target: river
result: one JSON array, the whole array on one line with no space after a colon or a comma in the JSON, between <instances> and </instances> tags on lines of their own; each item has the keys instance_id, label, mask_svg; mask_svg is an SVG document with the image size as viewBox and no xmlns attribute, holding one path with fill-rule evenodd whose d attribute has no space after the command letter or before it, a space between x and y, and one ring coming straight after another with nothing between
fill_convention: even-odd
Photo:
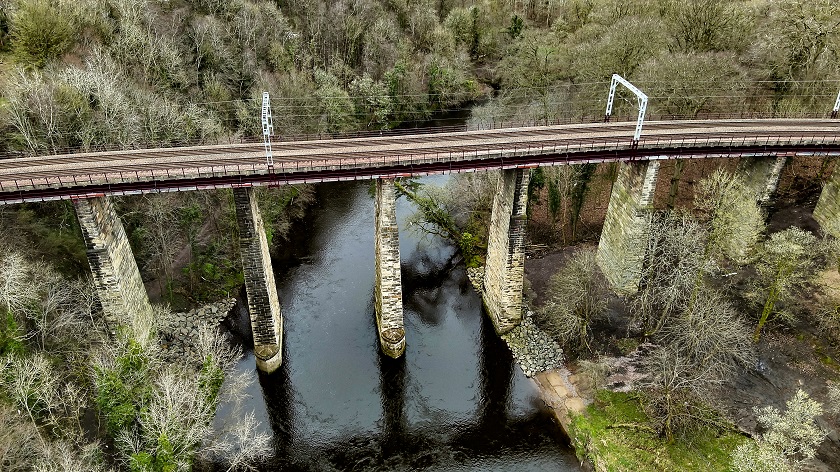
<instances>
[{"instance_id":1,"label":"river","mask_svg":"<svg viewBox=\"0 0 840 472\"><path fill-rule=\"evenodd\" d=\"M317 200L309 221L295 226L293 241L284 250L294 257L274 262L278 290L283 306L284 323L283 366L274 375L257 374L252 353L247 351L238 368L259 377L250 388L249 407L255 410L262 427L274 434L275 455L261 470L312 471L347 470L510 471L580 471L575 458L541 400L534 384L525 377L483 313L480 296L470 287L463 264L452 264L453 247L437 238L424 237L406 227L405 219L413 210L403 198L398 201L407 348L403 359L393 360L380 354L373 311L374 257L374 206L370 182L319 184ZM245 347L250 343L247 313L242 309L228 324L242 335ZM426 177L423 182L443 183L446 177Z\"/></svg>"}]
</instances>

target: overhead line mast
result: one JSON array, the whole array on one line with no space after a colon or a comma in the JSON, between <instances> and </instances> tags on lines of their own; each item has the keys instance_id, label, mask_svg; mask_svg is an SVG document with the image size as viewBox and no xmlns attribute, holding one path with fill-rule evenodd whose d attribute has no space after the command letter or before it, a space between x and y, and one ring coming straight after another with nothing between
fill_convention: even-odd
<instances>
[{"instance_id":1,"label":"overhead line mast","mask_svg":"<svg viewBox=\"0 0 840 472\"><path fill-rule=\"evenodd\" d=\"M604 121L609 122L611 116L617 85L621 84L636 95L638 102L639 114L632 144L632 147L637 148L642 129L648 101L648 96L627 80L617 74L613 74L609 93ZM838 103L840 103L840 96L838 96Z\"/></svg>"},{"instance_id":2,"label":"overhead line mast","mask_svg":"<svg viewBox=\"0 0 840 472\"><path fill-rule=\"evenodd\" d=\"M273 134L273 121L270 104L269 92L263 92L261 117L263 138L267 167L273 167L273 156L271 146L271 137Z\"/></svg>"}]
</instances>

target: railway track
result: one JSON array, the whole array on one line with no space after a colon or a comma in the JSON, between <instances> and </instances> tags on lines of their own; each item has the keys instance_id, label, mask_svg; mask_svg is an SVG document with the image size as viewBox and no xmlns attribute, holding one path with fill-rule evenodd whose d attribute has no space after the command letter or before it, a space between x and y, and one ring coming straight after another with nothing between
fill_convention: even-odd
<instances>
[{"instance_id":1,"label":"railway track","mask_svg":"<svg viewBox=\"0 0 840 472\"><path fill-rule=\"evenodd\" d=\"M668 156L737 154L788 152L840 152L840 123L827 119L742 119L732 120L646 122L642 138L636 148L631 142L635 122L566 125L388 136L361 137L272 143L274 166L268 168L262 143L246 144L191 146L186 147L65 154L0 159L0 203L72 197L93 190L117 193L191 189L200 181L207 185L224 186L275 183L305 180L317 175L321 180L359 178L370 178L379 174L420 174L432 171L460 171L497 167L555 164L568 162L619 160ZM150 190L147 182L156 184Z\"/></svg>"}]
</instances>

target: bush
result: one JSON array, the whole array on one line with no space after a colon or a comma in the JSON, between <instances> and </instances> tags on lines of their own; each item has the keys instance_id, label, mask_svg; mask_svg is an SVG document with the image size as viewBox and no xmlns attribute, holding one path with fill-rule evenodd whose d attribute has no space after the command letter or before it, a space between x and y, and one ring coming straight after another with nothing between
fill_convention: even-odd
<instances>
[{"instance_id":1,"label":"bush","mask_svg":"<svg viewBox=\"0 0 840 472\"><path fill-rule=\"evenodd\" d=\"M21 334L17 324L12 314L8 313L4 315L0 314L0 357L7 354L16 355L22 355L25 349L21 339Z\"/></svg>"},{"instance_id":2,"label":"bush","mask_svg":"<svg viewBox=\"0 0 840 472\"><path fill-rule=\"evenodd\" d=\"M73 17L53 2L49 0L22 0L12 15L11 27L12 45L15 58L20 62L26 65L38 67L43 67L47 61L58 57L67 52L72 45L76 30L73 24Z\"/></svg>"}]
</instances>

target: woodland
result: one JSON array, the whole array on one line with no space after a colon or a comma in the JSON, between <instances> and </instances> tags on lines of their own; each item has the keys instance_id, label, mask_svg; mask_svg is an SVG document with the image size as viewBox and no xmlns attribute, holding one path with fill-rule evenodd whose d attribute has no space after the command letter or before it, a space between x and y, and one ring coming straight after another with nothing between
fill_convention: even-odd
<instances>
[{"instance_id":1,"label":"woodland","mask_svg":"<svg viewBox=\"0 0 840 472\"><path fill-rule=\"evenodd\" d=\"M649 118L828 116L840 85L840 6L832 0L0 0L0 152L5 157L86 150L247 141L259 136L261 93L270 92L277 139L415 127L430 122L480 128L513 124L601 121L611 74L620 73L650 96ZM597 186L614 178L614 167L586 165L540 169L532 178L532 230L531 243L567 253L541 303L532 304L538 324L562 343L568 359L598 380L602 355L648 346L640 368L649 374L631 395L603 391L571 436L581 456L597 464L626 464L633 452L684 445L715 459L695 470L799 470L813 463L820 447L838 447L827 435L840 408L836 357L840 323L836 285L840 256L838 240L807 228L767 226L766 212L734 169L710 172L679 200L676 193L662 201L645 244L659 262L646 265L640 293L623 299L608 292L580 218L594 202ZM173 365L161 349L159 323L169 313L238 294L242 279L230 192L217 191L124 198L116 201L152 299L167 306L154 313L127 313L117 329L106 326L98 310L78 225L71 203L0 206L0 469L9 471L202 470L210 464L229 470L253 470L271 451L270 442L247 411L238 423L216 427L211 420L221 402L238 405L245 380L231 370L239 355L215 329L202 330L190 361ZM758 365L762 350L779 333L819 340L828 376L814 392L791 384L775 404L754 404L751 430L736 425L713 393ZM452 239L470 268L482 265L494 175L455 176L444 189L404 182L403 194L418 204L417 226ZM301 185L260 191L259 200L273 252L278 253L292 226L316 197L312 187ZM802 178L816 184L828 177L835 163L825 158ZM615 120L635 114L633 97L619 95ZM634 463L633 470L666 470L678 462ZM622 331L611 347L599 342L597 333ZM602 302L620 298L619 315ZM607 437L615 448L597 448Z\"/></svg>"}]
</instances>

